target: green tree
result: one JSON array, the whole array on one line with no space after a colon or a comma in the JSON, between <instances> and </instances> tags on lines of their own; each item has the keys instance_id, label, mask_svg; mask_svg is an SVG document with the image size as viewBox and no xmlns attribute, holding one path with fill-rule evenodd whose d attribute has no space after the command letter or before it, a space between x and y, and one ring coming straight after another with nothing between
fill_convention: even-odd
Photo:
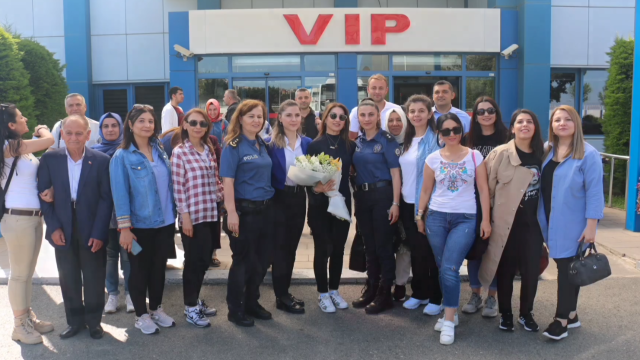
<instances>
[{"instance_id":1,"label":"green tree","mask_svg":"<svg viewBox=\"0 0 640 360\"><path fill-rule=\"evenodd\" d=\"M62 74L65 66L61 66L60 61L54 58L52 53L42 45L35 41L27 39L20 39L17 44L19 50L22 54L21 61L30 76L29 81L31 88L31 92L34 98L37 110L39 114L37 121L40 124L45 124L52 128L55 123L67 115L63 106L65 97L68 91L68 87L65 79Z\"/></svg>"},{"instance_id":2,"label":"green tree","mask_svg":"<svg viewBox=\"0 0 640 360\"><path fill-rule=\"evenodd\" d=\"M25 69L21 61L21 54L18 49L16 41L7 31L0 27L0 102L7 103L14 103L18 108L29 120L28 124L30 129L35 128L38 113L35 108L34 97L32 96L31 89L29 82L29 74Z\"/></svg>"},{"instance_id":3,"label":"green tree","mask_svg":"<svg viewBox=\"0 0 640 360\"><path fill-rule=\"evenodd\" d=\"M629 151L631 119L634 51L634 39L626 40L618 37L609 51L610 61L609 75L604 96L605 107L606 111L602 122L605 139L604 143L606 152L619 155L628 155ZM615 167L614 186L614 191L616 195L624 194L626 173L625 166L621 163Z\"/></svg>"}]
</instances>

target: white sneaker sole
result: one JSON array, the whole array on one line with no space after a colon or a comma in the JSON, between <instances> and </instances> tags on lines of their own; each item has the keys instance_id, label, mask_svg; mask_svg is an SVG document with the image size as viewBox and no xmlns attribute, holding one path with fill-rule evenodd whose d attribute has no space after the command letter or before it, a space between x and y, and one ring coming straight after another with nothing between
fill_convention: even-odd
<instances>
[{"instance_id":1,"label":"white sneaker sole","mask_svg":"<svg viewBox=\"0 0 640 360\"><path fill-rule=\"evenodd\" d=\"M160 322L156 320L152 319L152 320L156 325L161 327L168 328L175 327L176 324L174 320L171 324L163 324Z\"/></svg>"},{"instance_id":2,"label":"white sneaker sole","mask_svg":"<svg viewBox=\"0 0 640 360\"><path fill-rule=\"evenodd\" d=\"M581 324L579 320L578 322L577 322L573 324L569 324L567 325L568 329L572 329L581 327Z\"/></svg>"},{"instance_id":3,"label":"white sneaker sole","mask_svg":"<svg viewBox=\"0 0 640 360\"><path fill-rule=\"evenodd\" d=\"M404 309L412 310L416 309L422 305L427 305L429 304L429 300L421 300L414 305L414 304L408 304L406 300L403 304Z\"/></svg>"},{"instance_id":4,"label":"white sneaker sole","mask_svg":"<svg viewBox=\"0 0 640 360\"><path fill-rule=\"evenodd\" d=\"M518 323L520 323L526 331L533 332L537 332L539 331L539 327L535 329L528 328L525 323L522 319L518 319Z\"/></svg>"},{"instance_id":5,"label":"white sneaker sole","mask_svg":"<svg viewBox=\"0 0 640 360\"><path fill-rule=\"evenodd\" d=\"M135 308L134 307L128 308L127 306L126 313L131 313L135 312Z\"/></svg>"},{"instance_id":6,"label":"white sneaker sole","mask_svg":"<svg viewBox=\"0 0 640 360\"><path fill-rule=\"evenodd\" d=\"M206 328L211 326L211 323L207 322L206 324L199 324L187 317L186 320L189 323L195 326L195 327L202 328Z\"/></svg>"},{"instance_id":7,"label":"white sneaker sole","mask_svg":"<svg viewBox=\"0 0 640 360\"><path fill-rule=\"evenodd\" d=\"M446 337L446 338L442 336L442 334L441 333L440 340L440 344L445 345L450 345L454 343L455 337Z\"/></svg>"},{"instance_id":8,"label":"white sneaker sole","mask_svg":"<svg viewBox=\"0 0 640 360\"><path fill-rule=\"evenodd\" d=\"M428 304L423 311L423 314L433 316L441 314L443 310L443 306L440 305L436 310L427 311L429 306Z\"/></svg>"},{"instance_id":9,"label":"white sneaker sole","mask_svg":"<svg viewBox=\"0 0 640 360\"><path fill-rule=\"evenodd\" d=\"M336 311L337 311L335 307L332 310L331 308L325 309L319 306L319 308L320 308L322 312L327 313L336 313Z\"/></svg>"},{"instance_id":10,"label":"white sneaker sole","mask_svg":"<svg viewBox=\"0 0 640 360\"><path fill-rule=\"evenodd\" d=\"M558 341L562 339L567 337L568 336L568 332L566 332L557 337L551 335L546 332L544 332L543 335L551 339Z\"/></svg>"},{"instance_id":11,"label":"white sneaker sole","mask_svg":"<svg viewBox=\"0 0 640 360\"><path fill-rule=\"evenodd\" d=\"M112 314L117 312L117 308L115 309L108 309L110 310L105 309L104 312L106 314Z\"/></svg>"},{"instance_id":12,"label":"white sneaker sole","mask_svg":"<svg viewBox=\"0 0 640 360\"><path fill-rule=\"evenodd\" d=\"M484 305L481 305L477 307L472 311L471 312L468 308L464 307L463 308L461 311L466 314L474 314L478 312L483 306Z\"/></svg>"},{"instance_id":13,"label":"white sneaker sole","mask_svg":"<svg viewBox=\"0 0 640 360\"><path fill-rule=\"evenodd\" d=\"M493 318L497 317L498 313L499 312L495 309L487 310L487 308L485 308L482 313L482 317L487 318ZM489 312L490 311L492 312Z\"/></svg>"},{"instance_id":14,"label":"white sneaker sole","mask_svg":"<svg viewBox=\"0 0 640 360\"><path fill-rule=\"evenodd\" d=\"M160 332L159 328L154 329L154 331L150 332L146 331L138 326L139 325L135 324L135 327L140 330L141 330L142 333L148 335L158 334Z\"/></svg>"}]
</instances>

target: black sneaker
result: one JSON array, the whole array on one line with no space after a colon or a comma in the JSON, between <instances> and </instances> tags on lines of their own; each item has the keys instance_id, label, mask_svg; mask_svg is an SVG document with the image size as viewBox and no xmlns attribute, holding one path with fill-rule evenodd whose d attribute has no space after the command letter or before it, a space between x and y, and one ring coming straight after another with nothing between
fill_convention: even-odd
<instances>
[{"instance_id":1,"label":"black sneaker","mask_svg":"<svg viewBox=\"0 0 640 360\"><path fill-rule=\"evenodd\" d=\"M573 319L568 319L567 326L567 327L571 329L575 328L579 328L581 325L581 323L578 318L578 317L577 313Z\"/></svg>"},{"instance_id":2,"label":"black sneaker","mask_svg":"<svg viewBox=\"0 0 640 360\"><path fill-rule=\"evenodd\" d=\"M532 332L537 332L539 331L539 327L537 323L535 321L532 313L529 313L525 315L520 315L518 322L522 325L524 326L525 330Z\"/></svg>"},{"instance_id":3,"label":"black sneaker","mask_svg":"<svg viewBox=\"0 0 640 360\"><path fill-rule=\"evenodd\" d=\"M568 329L567 327L562 325L562 323L558 320L554 320L549 326L543 333L543 335L549 338L556 340L560 340L568 336Z\"/></svg>"},{"instance_id":4,"label":"black sneaker","mask_svg":"<svg viewBox=\"0 0 640 360\"><path fill-rule=\"evenodd\" d=\"M504 331L514 331L513 314L509 313L507 314L502 314L501 317L499 328Z\"/></svg>"}]
</instances>

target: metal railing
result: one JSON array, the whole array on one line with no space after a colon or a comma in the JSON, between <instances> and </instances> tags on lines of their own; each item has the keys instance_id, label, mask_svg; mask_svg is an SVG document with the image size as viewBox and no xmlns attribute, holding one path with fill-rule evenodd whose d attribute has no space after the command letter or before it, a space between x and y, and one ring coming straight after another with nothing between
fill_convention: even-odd
<instances>
[{"instance_id":1,"label":"metal railing","mask_svg":"<svg viewBox=\"0 0 640 360\"><path fill-rule=\"evenodd\" d=\"M612 208L613 189L613 185L615 165L615 159L626 160L627 164L626 171L625 181L624 210L626 211L627 207L628 195L628 187L629 165L629 156L615 155L614 154L600 153L602 158L611 159L610 164L609 179L608 202L607 206Z\"/></svg>"}]
</instances>

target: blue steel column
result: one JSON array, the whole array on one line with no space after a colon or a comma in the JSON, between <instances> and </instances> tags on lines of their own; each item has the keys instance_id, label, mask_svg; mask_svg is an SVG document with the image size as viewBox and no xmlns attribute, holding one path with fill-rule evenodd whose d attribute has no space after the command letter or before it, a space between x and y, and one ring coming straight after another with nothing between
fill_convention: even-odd
<instances>
[{"instance_id":1,"label":"blue steel column","mask_svg":"<svg viewBox=\"0 0 640 360\"><path fill-rule=\"evenodd\" d=\"M508 125L510 121L511 115L518 107L518 80L519 72L518 65L519 61L515 56L508 59L500 56L498 69L499 89L497 100L503 115L503 121ZM518 11L510 9L501 9L501 50L511 45L518 43Z\"/></svg>"},{"instance_id":2,"label":"blue steel column","mask_svg":"<svg viewBox=\"0 0 640 360\"><path fill-rule=\"evenodd\" d=\"M337 82L337 101L345 105L349 109L350 109L356 106L358 102L358 92L357 69L357 55L354 53L342 53L338 55L338 70L336 82Z\"/></svg>"},{"instance_id":3,"label":"blue steel column","mask_svg":"<svg viewBox=\"0 0 640 360\"><path fill-rule=\"evenodd\" d=\"M636 213L636 209L638 194L637 186L640 175L640 48L637 43L640 39L640 11L638 7L638 2L636 1L635 47L634 60L633 94L632 101L632 110L630 148L627 207L626 224L626 229L636 232L640 232L640 216Z\"/></svg>"},{"instance_id":4,"label":"blue steel column","mask_svg":"<svg viewBox=\"0 0 640 360\"><path fill-rule=\"evenodd\" d=\"M91 114L92 94L92 71L91 48L90 7L89 1L85 0L63 0L65 55L67 67L66 70L66 78L70 93L77 93L81 94L85 97L88 109L88 114Z\"/></svg>"},{"instance_id":5,"label":"blue steel column","mask_svg":"<svg viewBox=\"0 0 640 360\"><path fill-rule=\"evenodd\" d=\"M181 107L184 109L191 109L197 106L197 100L198 98L196 82L196 56L189 58L185 61L174 48L175 43L189 49L189 12L169 12L169 44L170 66L170 87L179 86L184 90L185 99Z\"/></svg>"}]
</instances>

